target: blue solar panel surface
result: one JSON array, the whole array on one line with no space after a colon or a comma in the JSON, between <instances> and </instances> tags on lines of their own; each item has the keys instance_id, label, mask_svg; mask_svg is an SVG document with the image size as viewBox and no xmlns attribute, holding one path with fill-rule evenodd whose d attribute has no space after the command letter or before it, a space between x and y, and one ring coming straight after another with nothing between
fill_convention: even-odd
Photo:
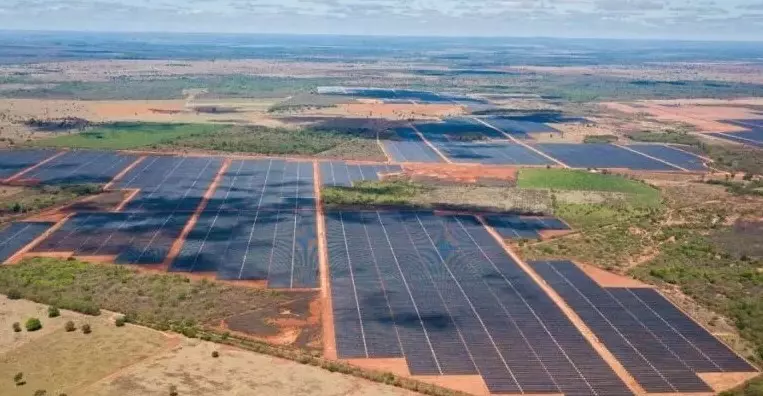
<instances>
[{"instance_id":1,"label":"blue solar panel surface","mask_svg":"<svg viewBox=\"0 0 763 396\"><path fill-rule=\"evenodd\" d=\"M554 143L547 143L543 144L536 144L535 147L544 153L574 168L625 168L637 170L672 171L678 171L679 169L647 157L610 144L576 144Z\"/></svg>"},{"instance_id":2,"label":"blue solar panel surface","mask_svg":"<svg viewBox=\"0 0 763 396\"><path fill-rule=\"evenodd\" d=\"M648 325L642 319L649 319L643 311L636 310L633 299L623 295L617 290L613 292L599 286L578 267L573 263L566 261L547 262L533 262L533 267L538 273L565 301L574 310L601 341L617 358L643 388L650 393L671 392L712 392L711 388L696 375L692 365L706 367L709 362L703 361L697 350L688 349L685 343L666 343L670 339L676 341L676 337L665 337L654 332L665 326ZM625 297L625 302L619 300L618 296ZM634 308L635 313L628 307Z\"/></svg>"},{"instance_id":3,"label":"blue solar panel surface","mask_svg":"<svg viewBox=\"0 0 763 396\"><path fill-rule=\"evenodd\" d=\"M569 226L559 219L552 217L522 217L515 215L488 215L484 217L486 223L493 228L505 239L540 239L539 231L556 230L570 230Z\"/></svg>"},{"instance_id":4,"label":"blue solar panel surface","mask_svg":"<svg viewBox=\"0 0 763 396\"><path fill-rule=\"evenodd\" d=\"M497 116L483 117L481 120L491 125L516 138L523 139L530 139L530 133L549 133L558 134L559 131L545 124L531 121L514 119L510 117Z\"/></svg>"},{"instance_id":5,"label":"blue solar panel surface","mask_svg":"<svg viewBox=\"0 0 763 396\"><path fill-rule=\"evenodd\" d=\"M116 256L116 262L122 264L161 264L165 259L173 243L190 217L191 213L154 212L150 213L140 212L121 213L107 212L94 212L92 213L78 213L70 219L59 229L32 250L36 252L73 252L75 256Z\"/></svg>"},{"instance_id":6,"label":"blue solar panel surface","mask_svg":"<svg viewBox=\"0 0 763 396\"><path fill-rule=\"evenodd\" d=\"M704 164L705 160L690 153L671 147L663 145L645 144L631 144L626 147L659 159L688 170L701 171L707 170L707 168Z\"/></svg>"},{"instance_id":7,"label":"blue solar panel surface","mask_svg":"<svg viewBox=\"0 0 763 396\"><path fill-rule=\"evenodd\" d=\"M320 163L320 167L321 181L323 186L346 187L352 187L353 183L361 181L373 181L380 180L379 174L399 172L403 170L400 166L383 164L379 165L355 164L347 163L343 161L326 161Z\"/></svg>"},{"instance_id":8,"label":"blue solar panel surface","mask_svg":"<svg viewBox=\"0 0 763 396\"><path fill-rule=\"evenodd\" d=\"M412 162L433 163L442 162L442 160L436 152L428 145L423 140L423 139L410 128L405 128L396 130L397 140L387 140L381 141L384 145L386 152L391 156L393 161L400 162Z\"/></svg>"},{"instance_id":9,"label":"blue solar panel surface","mask_svg":"<svg viewBox=\"0 0 763 396\"><path fill-rule=\"evenodd\" d=\"M4 179L9 178L26 169L37 164L55 154L55 151L45 150L0 150L0 179Z\"/></svg>"},{"instance_id":10,"label":"blue solar panel surface","mask_svg":"<svg viewBox=\"0 0 763 396\"><path fill-rule=\"evenodd\" d=\"M41 222L14 222L0 230L0 265L37 238L54 225L53 223Z\"/></svg>"},{"instance_id":11,"label":"blue solar panel surface","mask_svg":"<svg viewBox=\"0 0 763 396\"><path fill-rule=\"evenodd\" d=\"M496 141L487 143L477 142L456 142L441 140L429 140L446 156L452 161L458 163L479 163L489 165L554 165L552 161L545 157L519 144L502 141Z\"/></svg>"},{"instance_id":12,"label":"blue solar panel surface","mask_svg":"<svg viewBox=\"0 0 763 396\"><path fill-rule=\"evenodd\" d=\"M557 307L475 218L470 216L436 216L430 212L329 212L326 216L332 299L337 347L340 358L405 357L412 375L480 374L492 393L545 393L625 395L631 393Z\"/></svg>"},{"instance_id":13,"label":"blue solar panel surface","mask_svg":"<svg viewBox=\"0 0 763 396\"><path fill-rule=\"evenodd\" d=\"M763 143L753 139L746 137L745 132L735 132L733 133L711 133L706 135L712 136L723 139L732 141L746 145L761 148L763 148Z\"/></svg>"},{"instance_id":14,"label":"blue solar panel surface","mask_svg":"<svg viewBox=\"0 0 763 396\"><path fill-rule=\"evenodd\" d=\"M219 279L236 280L267 280L269 288L317 288L317 246L313 163L274 159L264 160L234 160L223 176L217 189L187 237L179 254L171 265L171 270L178 271L215 273Z\"/></svg>"},{"instance_id":15,"label":"blue solar panel surface","mask_svg":"<svg viewBox=\"0 0 763 396\"><path fill-rule=\"evenodd\" d=\"M36 180L44 184L54 185L59 184L104 184L109 182L120 172L136 160L136 156L96 151L73 151L64 154L28 173L23 176L24 179Z\"/></svg>"},{"instance_id":16,"label":"blue solar panel surface","mask_svg":"<svg viewBox=\"0 0 763 396\"><path fill-rule=\"evenodd\" d=\"M449 118L445 119L440 122L418 123L414 124L415 128L423 134L428 140L448 140L448 137L455 137L467 135L474 135L481 136L485 138L496 139L507 139L502 133L496 130L469 118Z\"/></svg>"},{"instance_id":17,"label":"blue solar panel surface","mask_svg":"<svg viewBox=\"0 0 763 396\"><path fill-rule=\"evenodd\" d=\"M219 279L234 280L268 280L268 288L317 288L318 258L316 232L316 216L314 211L294 211L278 210L242 211L204 212L187 237L181 251L172 264L170 270L174 271L215 273Z\"/></svg>"},{"instance_id":18,"label":"blue solar panel surface","mask_svg":"<svg viewBox=\"0 0 763 396\"><path fill-rule=\"evenodd\" d=\"M135 188L140 189L140 193L126 205L125 211L194 211L200 203L204 194L213 180L222 165L222 159L211 157L207 158L158 156L149 156L128 172L117 184L117 188L130 189Z\"/></svg>"}]
</instances>

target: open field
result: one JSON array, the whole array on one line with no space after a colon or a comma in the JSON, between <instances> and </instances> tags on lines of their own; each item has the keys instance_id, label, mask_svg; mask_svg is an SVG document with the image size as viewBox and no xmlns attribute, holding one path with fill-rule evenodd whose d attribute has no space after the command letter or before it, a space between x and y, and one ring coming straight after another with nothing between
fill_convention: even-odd
<instances>
[{"instance_id":1,"label":"open field","mask_svg":"<svg viewBox=\"0 0 763 396\"><path fill-rule=\"evenodd\" d=\"M47 390L47 394L90 395L166 395L172 385L182 394L193 395L217 394L228 395L264 391L284 394L349 395L375 394L393 396L413 393L297 363L208 342L171 335L129 324L116 328L113 319L117 314L94 317L63 310L60 317L48 319L46 306L22 300L10 300L0 295L0 325L10 330L12 322L21 322L30 317L41 318L43 329L33 332L14 333L9 330L2 332L6 337L0 345L0 375L7 379L0 385L3 395L28 395L38 390ZM16 386L11 378L19 372L23 373L24 385ZM64 331L64 323L72 320L77 328L74 332ZM91 325L92 333L86 335L78 328L83 324ZM211 357L213 351L220 353L218 358Z\"/></svg>"}]
</instances>

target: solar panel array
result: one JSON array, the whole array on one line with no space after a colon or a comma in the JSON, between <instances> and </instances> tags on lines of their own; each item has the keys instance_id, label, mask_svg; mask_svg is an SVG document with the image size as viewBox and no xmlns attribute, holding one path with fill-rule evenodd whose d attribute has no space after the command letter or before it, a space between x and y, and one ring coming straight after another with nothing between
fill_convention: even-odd
<instances>
[{"instance_id":1,"label":"solar panel array","mask_svg":"<svg viewBox=\"0 0 763 396\"><path fill-rule=\"evenodd\" d=\"M386 140L382 141L387 153L392 157L391 159L396 162L412 162L433 163L442 162L442 160L434 150L428 145L424 141L416 132L409 128L402 128L396 131L397 140Z\"/></svg>"},{"instance_id":2,"label":"solar panel array","mask_svg":"<svg viewBox=\"0 0 763 396\"><path fill-rule=\"evenodd\" d=\"M22 179L34 180L47 185L74 184L104 184L109 182L120 172L136 160L136 156L96 151L71 151L63 154L24 175Z\"/></svg>"},{"instance_id":3,"label":"solar panel array","mask_svg":"<svg viewBox=\"0 0 763 396\"><path fill-rule=\"evenodd\" d=\"M628 148L659 159L688 170L699 171L704 171L708 169L704 164L705 160L695 155L685 151L668 146L659 144L632 144L627 146Z\"/></svg>"},{"instance_id":4,"label":"solar panel array","mask_svg":"<svg viewBox=\"0 0 763 396\"><path fill-rule=\"evenodd\" d=\"M573 168L624 168L638 170L667 171L678 171L679 169L664 163L610 144L588 144L544 143L534 145L537 149Z\"/></svg>"},{"instance_id":5,"label":"solar panel array","mask_svg":"<svg viewBox=\"0 0 763 396\"><path fill-rule=\"evenodd\" d=\"M326 216L332 299L337 349L340 358L365 358L404 357L413 375L482 375L491 393L547 393L621 395L632 394L555 304L506 252L473 216L436 216L430 212L328 212Z\"/></svg>"},{"instance_id":6,"label":"solar panel array","mask_svg":"<svg viewBox=\"0 0 763 396\"><path fill-rule=\"evenodd\" d=\"M124 211L194 211L201 202L205 193L222 164L222 159L211 157L197 158L191 157L154 156L149 156L126 174L115 187L123 189L140 189L140 193L128 203Z\"/></svg>"},{"instance_id":7,"label":"solar panel array","mask_svg":"<svg viewBox=\"0 0 763 396\"><path fill-rule=\"evenodd\" d=\"M707 134L707 135L719 138L754 147L763 148L763 142L760 142L754 139L749 138L746 134L748 134L751 132L735 132L731 133L711 133Z\"/></svg>"},{"instance_id":8,"label":"solar panel array","mask_svg":"<svg viewBox=\"0 0 763 396\"><path fill-rule=\"evenodd\" d=\"M482 121L494 127L499 129L517 139L531 139L530 133L549 133L558 134L559 131L545 124L541 123L524 120L518 120L511 117L499 116L490 116L488 117L481 118Z\"/></svg>"},{"instance_id":9,"label":"solar panel array","mask_svg":"<svg viewBox=\"0 0 763 396\"><path fill-rule=\"evenodd\" d=\"M43 150L0 150L0 179L7 179L26 169L39 163L55 154L55 151Z\"/></svg>"},{"instance_id":10,"label":"solar panel array","mask_svg":"<svg viewBox=\"0 0 763 396\"><path fill-rule=\"evenodd\" d=\"M488 215L484 217L486 223L493 228L505 239L540 239L539 231L558 230L570 230L569 226L559 219L554 217L522 217L515 215Z\"/></svg>"},{"instance_id":11,"label":"solar panel array","mask_svg":"<svg viewBox=\"0 0 763 396\"><path fill-rule=\"evenodd\" d=\"M0 265L37 238L54 225L54 223L40 222L15 222L0 230Z\"/></svg>"},{"instance_id":12,"label":"solar panel array","mask_svg":"<svg viewBox=\"0 0 763 396\"><path fill-rule=\"evenodd\" d=\"M78 257L107 256L116 256L115 262L121 264L155 265L163 263L172 245L181 233L183 227L191 216L191 212L132 212L126 213L94 212L76 214L54 233L33 249L33 252L71 252Z\"/></svg>"},{"instance_id":13,"label":"solar panel array","mask_svg":"<svg viewBox=\"0 0 763 396\"><path fill-rule=\"evenodd\" d=\"M314 182L314 171L312 162L296 162L284 160L271 159L267 160L238 160L231 163L215 193L185 240L180 252L169 268L173 271L216 273L218 279L237 280L267 280L268 288L318 288L317 274L318 266Z\"/></svg>"},{"instance_id":14,"label":"solar panel array","mask_svg":"<svg viewBox=\"0 0 763 396\"><path fill-rule=\"evenodd\" d=\"M443 122L433 122L423 123L421 122L414 124L417 130L421 132L427 139L442 140L449 140L448 137L457 137L466 135L479 136L486 139L506 139L505 135L498 131L472 119L463 117L457 118L448 118L441 121Z\"/></svg>"},{"instance_id":15,"label":"solar panel array","mask_svg":"<svg viewBox=\"0 0 763 396\"><path fill-rule=\"evenodd\" d=\"M352 187L355 182L362 181L371 181L380 180L379 174L393 173L402 171L402 166L382 164L378 165L350 164L343 161L326 161L320 163L321 182L323 186L346 187Z\"/></svg>"},{"instance_id":16,"label":"solar panel array","mask_svg":"<svg viewBox=\"0 0 763 396\"><path fill-rule=\"evenodd\" d=\"M533 267L581 318L597 337L615 356L645 390L651 393L670 392L712 392L711 388L697 376L697 372L754 371L750 366L653 290L606 288L601 287L570 261L542 261L533 263Z\"/></svg>"},{"instance_id":17,"label":"solar panel array","mask_svg":"<svg viewBox=\"0 0 763 396\"><path fill-rule=\"evenodd\" d=\"M519 144L503 141L481 142L456 142L444 140L429 140L446 156L455 163L479 163L489 165L530 165L537 166L555 164L551 160Z\"/></svg>"}]
</instances>

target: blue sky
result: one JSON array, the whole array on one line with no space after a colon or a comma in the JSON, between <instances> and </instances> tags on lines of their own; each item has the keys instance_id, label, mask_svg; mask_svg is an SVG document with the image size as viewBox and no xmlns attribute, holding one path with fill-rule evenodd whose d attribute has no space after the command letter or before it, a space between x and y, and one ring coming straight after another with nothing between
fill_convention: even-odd
<instances>
[{"instance_id":1,"label":"blue sky","mask_svg":"<svg viewBox=\"0 0 763 396\"><path fill-rule=\"evenodd\" d=\"M0 0L0 26L5 29L127 31L214 32L325 34L484 36L526 36L697 39L763 40L763 0Z\"/></svg>"}]
</instances>

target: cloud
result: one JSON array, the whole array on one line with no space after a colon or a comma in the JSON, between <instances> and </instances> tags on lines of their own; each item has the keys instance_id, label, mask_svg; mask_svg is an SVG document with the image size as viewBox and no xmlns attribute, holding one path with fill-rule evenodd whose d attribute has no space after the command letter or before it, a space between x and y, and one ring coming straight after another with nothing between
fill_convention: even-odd
<instances>
[{"instance_id":1,"label":"cloud","mask_svg":"<svg viewBox=\"0 0 763 396\"><path fill-rule=\"evenodd\" d=\"M395 35L402 34L429 35L494 35L591 36L599 37L626 36L694 37L697 31L720 37L759 38L763 36L760 20L763 3L759 0L0 0L4 13L0 12L0 26L9 29L116 30L218 31L227 32L310 33ZM732 25L719 27L724 22Z\"/></svg>"}]
</instances>

